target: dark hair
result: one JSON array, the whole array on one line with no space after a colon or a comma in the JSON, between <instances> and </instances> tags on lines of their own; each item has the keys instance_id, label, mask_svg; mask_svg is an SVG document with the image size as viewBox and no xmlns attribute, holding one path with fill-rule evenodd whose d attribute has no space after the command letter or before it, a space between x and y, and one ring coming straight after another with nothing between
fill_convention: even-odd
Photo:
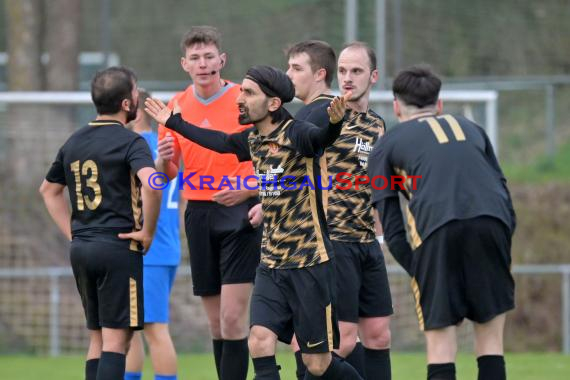
<instances>
[{"instance_id":1,"label":"dark hair","mask_svg":"<svg viewBox=\"0 0 570 380\"><path fill-rule=\"evenodd\" d=\"M220 52L221 50L221 35L217 28L210 26L194 26L187 32L186 32L181 41L180 47L181 47L182 54L186 54L186 49L194 45L199 44L214 44Z\"/></svg>"},{"instance_id":2,"label":"dark hair","mask_svg":"<svg viewBox=\"0 0 570 380\"><path fill-rule=\"evenodd\" d=\"M121 109L121 104L124 99L128 99L132 101L132 91L135 85L136 77L133 71L125 67L110 67L96 73L91 83L91 96L94 104L99 115L106 115L118 113Z\"/></svg>"},{"instance_id":3,"label":"dark hair","mask_svg":"<svg viewBox=\"0 0 570 380\"><path fill-rule=\"evenodd\" d=\"M361 41L355 41L344 45L344 46L342 50L343 51L350 48L360 48L365 50L368 56L370 65L370 70L373 71L377 69L377 59L375 51L366 43Z\"/></svg>"},{"instance_id":4,"label":"dark hair","mask_svg":"<svg viewBox=\"0 0 570 380\"><path fill-rule=\"evenodd\" d=\"M399 72L393 82L392 89L394 95L397 99L402 101L406 104L421 108L428 106L435 105L437 102L442 82L433 72L429 65L419 64L410 67Z\"/></svg>"},{"instance_id":5,"label":"dark hair","mask_svg":"<svg viewBox=\"0 0 570 380\"><path fill-rule=\"evenodd\" d=\"M330 87L332 83L336 70L336 56L334 51L328 43L318 40L309 40L307 41L300 42L290 47L286 52L287 58L303 53L305 53L309 56L311 69L314 72L322 68L326 70L325 82L328 87Z\"/></svg>"}]
</instances>

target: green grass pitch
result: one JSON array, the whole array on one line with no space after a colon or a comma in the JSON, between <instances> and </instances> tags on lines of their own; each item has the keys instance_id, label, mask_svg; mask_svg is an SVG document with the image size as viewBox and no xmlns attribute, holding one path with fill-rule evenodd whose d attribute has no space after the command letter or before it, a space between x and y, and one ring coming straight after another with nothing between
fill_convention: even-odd
<instances>
[{"instance_id":1,"label":"green grass pitch","mask_svg":"<svg viewBox=\"0 0 570 380\"><path fill-rule=\"evenodd\" d=\"M0 356L0 379L37 380L72 380L83 379L83 356L65 356L57 358L53 358L30 356ZM506 354L508 375L509 379L524 380L566 380L570 378L570 357L554 353ZM213 358L208 354L181 354L179 358L179 380L216 380ZM393 379L413 380L426 378L425 362L424 353L397 353L392 355L393 373ZM473 357L467 354L461 354L458 359L457 368L457 378L468 380L476 379L476 363ZM295 380L295 365L293 355L282 351L278 356L278 361L282 368L280 377L284 380ZM147 359L143 380L153 380L150 364ZM250 365L250 378L252 378L252 369Z\"/></svg>"}]
</instances>

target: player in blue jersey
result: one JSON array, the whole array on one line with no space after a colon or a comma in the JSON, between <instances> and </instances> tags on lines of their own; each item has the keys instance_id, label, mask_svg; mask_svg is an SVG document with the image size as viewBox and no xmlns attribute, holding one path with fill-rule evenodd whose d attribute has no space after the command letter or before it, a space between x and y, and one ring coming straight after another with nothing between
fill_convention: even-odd
<instances>
[{"instance_id":1,"label":"player in blue jersey","mask_svg":"<svg viewBox=\"0 0 570 380\"><path fill-rule=\"evenodd\" d=\"M163 191L162 202L155 236L149 251L143 259L144 317L144 333L149 349L156 380L177 380L177 374L176 352L168 329L169 315L169 300L170 294L180 260L181 254L179 235L179 193L176 176ZM136 119L130 125L133 131L139 133L146 141L151 149L153 160L157 157L158 134L151 129L151 121L149 117L143 110L144 100L150 96L146 91L139 89L139 107ZM126 366L125 380L140 380L142 376L142 371L144 359L144 347L141 333L137 332L133 337L127 357Z\"/></svg>"}]
</instances>

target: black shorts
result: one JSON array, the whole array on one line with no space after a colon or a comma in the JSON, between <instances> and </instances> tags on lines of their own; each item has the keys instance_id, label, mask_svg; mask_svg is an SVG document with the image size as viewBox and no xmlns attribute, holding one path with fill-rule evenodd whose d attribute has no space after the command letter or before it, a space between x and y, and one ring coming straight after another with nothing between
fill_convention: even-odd
<instances>
[{"instance_id":1,"label":"black shorts","mask_svg":"<svg viewBox=\"0 0 570 380\"><path fill-rule=\"evenodd\" d=\"M189 249L194 295L199 296L208 296L220 294L222 285L228 284L253 283L255 276L255 271L259 263L262 231L261 227L253 228L249 222L248 211L254 204L252 198L252 202L247 202L231 207L227 207L214 202L204 201L189 201L185 214L185 225Z\"/></svg>"},{"instance_id":2,"label":"black shorts","mask_svg":"<svg viewBox=\"0 0 570 380\"><path fill-rule=\"evenodd\" d=\"M339 321L358 323L360 317L366 318L371 317L385 317L393 314L392 301L384 258L379 243L375 240L369 243L343 242L333 240L336 265L337 289L337 308Z\"/></svg>"},{"instance_id":3,"label":"black shorts","mask_svg":"<svg viewBox=\"0 0 570 380\"><path fill-rule=\"evenodd\" d=\"M74 238L71 244L70 259L74 275L85 313L88 329L97 330L102 327L111 328L128 328L136 330L143 328L144 322L143 277L143 258L142 254L129 250L129 243L96 240L95 238L86 240Z\"/></svg>"},{"instance_id":4,"label":"black shorts","mask_svg":"<svg viewBox=\"0 0 570 380\"><path fill-rule=\"evenodd\" d=\"M451 221L438 229L424 241L414 253L412 264L412 288L416 301L416 309L421 330L437 329L458 324L465 318L480 323L488 322L496 316L514 308L514 280L510 272L511 258L511 232L505 224L493 217L478 217L472 219Z\"/></svg>"},{"instance_id":5,"label":"black shorts","mask_svg":"<svg viewBox=\"0 0 570 380\"><path fill-rule=\"evenodd\" d=\"M302 353L326 353L338 348L339 340L339 333L335 307L335 271L334 262L330 261L311 267L296 269L271 269L261 266L257 269L257 274L251 302L251 324L266 327L275 333L280 341L290 345L294 332Z\"/></svg>"}]
</instances>

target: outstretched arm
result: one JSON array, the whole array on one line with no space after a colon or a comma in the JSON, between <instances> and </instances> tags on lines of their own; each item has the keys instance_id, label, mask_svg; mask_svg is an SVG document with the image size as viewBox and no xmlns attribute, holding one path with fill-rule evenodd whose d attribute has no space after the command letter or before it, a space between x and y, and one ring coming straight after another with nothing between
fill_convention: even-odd
<instances>
[{"instance_id":1,"label":"outstretched arm","mask_svg":"<svg viewBox=\"0 0 570 380\"><path fill-rule=\"evenodd\" d=\"M206 148L219 153L232 153L237 155L240 161L246 161L251 160L247 138L247 132L243 132L235 134L229 134L219 131L209 130L202 128L196 126L183 120L180 112L180 108L175 100L174 105L174 109L172 112L161 100L150 98L145 101L145 110L153 119L167 128L173 130L182 136Z\"/></svg>"},{"instance_id":2,"label":"outstretched arm","mask_svg":"<svg viewBox=\"0 0 570 380\"><path fill-rule=\"evenodd\" d=\"M305 124L293 131L292 139L296 144L301 154L308 156L320 155L326 147L330 146L337 139L341 132L344 116L347 108L346 104L351 95L351 91L342 97L335 97L331 102L327 110L329 117L329 124L326 128L321 128L309 123L300 123Z\"/></svg>"}]
</instances>

